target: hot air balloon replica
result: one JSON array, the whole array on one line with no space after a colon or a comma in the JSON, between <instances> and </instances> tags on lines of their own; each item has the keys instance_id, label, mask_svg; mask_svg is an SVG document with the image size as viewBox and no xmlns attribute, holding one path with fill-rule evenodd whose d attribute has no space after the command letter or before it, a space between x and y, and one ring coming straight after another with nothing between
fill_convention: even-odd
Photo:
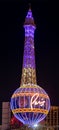
<instances>
[{"instance_id":1,"label":"hot air balloon replica","mask_svg":"<svg viewBox=\"0 0 59 130\"><path fill-rule=\"evenodd\" d=\"M29 8L27 15L25 19L24 25L25 33L24 51L23 60L22 74L21 79L21 83L19 88L17 88L11 97L10 106L11 104L11 109L15 117L24 124L29 126L32 127L36 124L37 124L43 120L47 115L50 109L50 100L48 95L45 91L44 89L37 85L36 76L35 58L34 41L34 34L36 27L35 23L34 22L34 17L33 19L31 8Z\"/></svg>"}]
</instances>

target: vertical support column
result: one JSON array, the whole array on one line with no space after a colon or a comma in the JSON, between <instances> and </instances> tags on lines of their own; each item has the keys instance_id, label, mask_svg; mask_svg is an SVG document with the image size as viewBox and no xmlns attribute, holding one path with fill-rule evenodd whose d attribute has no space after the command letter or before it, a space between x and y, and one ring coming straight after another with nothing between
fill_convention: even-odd
<instances>
[{"instance_id":1,"label":"vertical support column","mask_svg":"<svg viewBox=\"0 0 59 130\"><path fill-rule=\"evenodd\" d=\"M2 105L2 130L5 130L10 127L10 122L11 116L10 103L8 102L3 102Z\"/></svg>"}]
</instances>

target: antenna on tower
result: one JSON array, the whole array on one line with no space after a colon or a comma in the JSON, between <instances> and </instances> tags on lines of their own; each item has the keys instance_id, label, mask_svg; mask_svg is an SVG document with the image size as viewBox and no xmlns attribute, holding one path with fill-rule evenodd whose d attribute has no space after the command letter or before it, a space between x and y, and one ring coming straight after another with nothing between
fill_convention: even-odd
<instances>
[{"instance_id":1,"label":"antenna on tower","mask_svg":"<svg viewBox=\"0 0 59 130\"><path fill-rule=\"evenodd\" d=\"M29 3L29 8L31 11L31 3Z\"/></svg>"}]
</instances>

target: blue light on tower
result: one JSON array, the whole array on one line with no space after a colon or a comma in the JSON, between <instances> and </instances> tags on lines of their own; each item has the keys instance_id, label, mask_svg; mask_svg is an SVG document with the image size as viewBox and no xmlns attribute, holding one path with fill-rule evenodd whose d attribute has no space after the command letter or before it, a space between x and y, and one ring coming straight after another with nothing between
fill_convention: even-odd
<instances>
[{"instance_id":1,"label":"blue light on tower","mask_svg":"<svg viewBox=\"0 0 59 130\"><path fill-rule=\"evenodd\" d=\"M34 24L34 20L33 18L31 9L30 8L25 19L24 27L25 29L25 39L24 52L23 61L22 74L20 87L14 92L11 98L11 109L15 117L24 124L25 124L32 127L33 126L37 125L38 123L39 122L43 120L47 115L50 109L50 101L49 97L45 91L44 89L37 85L36 78L36 74L35 59L34 42L34 34L36 27L35 22Z\"/></svg>"}]
</instances>

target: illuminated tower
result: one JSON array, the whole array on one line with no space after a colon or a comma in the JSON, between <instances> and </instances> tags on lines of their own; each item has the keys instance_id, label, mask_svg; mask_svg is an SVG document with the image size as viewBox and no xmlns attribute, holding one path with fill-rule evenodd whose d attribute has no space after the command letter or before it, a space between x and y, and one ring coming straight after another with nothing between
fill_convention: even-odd
<instances>
[{"instance_id":1,"label":"illuminated tower","mask_svg":"<svg viewBox=\"0 0 59 130\"><path fill-rule=\"evenodd\" d=\"M45 91L41 87L37 85L36 80L36 71L35 64L34 43L34 33L36 28L32 14L32 12L30 8L25 19L24 27L25 29L25 37L24 50L23 63L22 74L20 87L14 92L11 98L11 109L15 117L19 120L25 124L30 126L33 127L35 123L36 124L44 119L48 113L50 108L50 101L49 97Z\"/></svg>"},{"instance_id":2,"label":"illuminated tower","mask_svg":"<svg viewBox=\"0 0 59 130\"><path fill-rule=\"evenodd\" d=\"M22 75L21 82L22 86L24 84L28 84L28 83L32 84L36 84L36 76L35 61L34 46L34 33L36 28L32 14L31 10L30 8L25 19L24 27L25 29L25 42L24 51L23 64Z\"/></svg>"}]
</instances>

